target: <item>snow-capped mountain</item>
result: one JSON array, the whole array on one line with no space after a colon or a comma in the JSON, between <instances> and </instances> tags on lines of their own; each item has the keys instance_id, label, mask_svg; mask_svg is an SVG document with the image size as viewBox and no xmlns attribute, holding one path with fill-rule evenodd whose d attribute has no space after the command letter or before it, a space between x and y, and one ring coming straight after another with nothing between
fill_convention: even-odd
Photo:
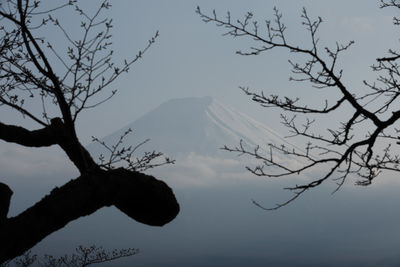
<instances>
[{"instance_id":1,"label":"snow-capped mountain","mask_svg":"<svg viewBox=\"0 0 400 267\"><path fill-rule=\"evenodd\" d=\"M294 147L281 137L276 132L242 113L231 108L210 97L203 97L201 98L189 98L173 99L166 102L125 127L102 139L107 144L114 144L127 129L131 128L134 131L126 137L124 144L129 145L135 145L149 138L150 142L144 146L144 150L153 150L160 151L169 156L175 157L193 152L200 155L217 155L223 153L220 148L226 145L231 147L239 144L240 140L244 141L246 145L252 147L257 145L264 146L269 143L284 144ZM88 149L93 152L99 154L101 150L97 144L91 144Z\"/></svg>"}]
</instances>

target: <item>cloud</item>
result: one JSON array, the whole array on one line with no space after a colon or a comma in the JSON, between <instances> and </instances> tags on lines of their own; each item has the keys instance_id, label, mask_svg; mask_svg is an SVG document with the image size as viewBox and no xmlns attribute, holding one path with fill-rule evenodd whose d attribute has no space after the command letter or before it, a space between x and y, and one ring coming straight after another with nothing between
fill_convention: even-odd
<instances>
[{"instance_id":1,"label":"cloud","mask_svg":"<svg viewBox=\"0 0 400 267\"><path fill-rule=\"evenodd\" d=\"M186 156L181 156L176 159L176 164L161 167L150 170L149 173L160 179L165 181L174 188L203 187L207 187L237 185L253 185L269 183L271 185L280 185L281 188L298 184L306 183L319 178L326 174L327 166L320 166L307 173L280 178L257 177L246 170L246 166L255 166L261 162L245 156L238 157L233 154L229 154L225 157L217 156L207 156L191 153ZM80 175L64 153L60 150L56 148L51 148L35 149L16 146L10 146L0 154L0 168L2 171L0 175L0 181L6 182L11 186L15 187L20 185L25 187L30 185L52 187L60 185ZM372 186L384 187L394 185L400 185L400 180L396 174L387 172L378 177ZM287 158L283 164L292 168L296 168L300 167L300 163ZM352 186L356 180L355 177L349 177L346 186ZM333 181L330 179L325 183L334 185Z\"/></svg>"},{"instance_id":2,"label":"cloud","mask_svg":"<svg viewBox=\"0 0 400 267\"><path fill-rule=\"evenodd\" d=\"M373 18L365 17L346 17L342 19L341 24L342 27L346 28L351 31L361 33L359 32L366 33L370 33L374 31L375 29L374 24L375 26L375 21Z\"/></svg>"},{"instance_id":3,"label":"cloud","mask_svg":"<svg viewBox=\"0 0 400 267\"><path fill-rule=\"evenodd\" d=\"M216 156L204 156L193 153L191 153L185 157L176 158L176 164L157 168L149 172L157 178L165 181L173 188L180 189L240 186L273 187L282 189L287 187L291 187L302 184L306 184L312 181L317 180L326 175L328 170L333 166L326 164L317 166L308 172L277 178L259 177L246 170L245 166L254 166L260 162L248 157L243 156L239 157L228 157L224 158ZM381 189L388 188L392 186L400 186L400 180L397 174L386 172L379 176L369 188ZM336 173L323 183L325 188L331 193L337 188L336 179L340 174ZM359 189L360 187L354 185L358 177L354 175L348 177L342 189L351 190ZM290 162L288 158L287 164L292 168L299 167L300 162Z\"/></svg>"},{"instance_id":4,"label":"cloud","mask_svg":"<svg viewBox=\"0 0 400 267\"><path fill-rule=\"evenodd\" d=\"M245 165L237 159L225 158L210 156L204 156L193 153L191 153L185 157L180 157L176 159L176 164L155 169L150 172L152 174L175 187L189 187L196 186L194 187L214 186L219 184L237 182L241 180L248 180L252 175L245 169Z\"/></svg>"},{"instance_id":5,"label":"cloud","mask_svg":"<svg viewBox=\"0 0 400 267\"><path fill-rule=\"evenodd\" d=\"M6 183L14 192L11 202L10 212L10 216L16 215L40 200L44 195L49 193L55 186L60 186L79 175L75 168L63 152L55 147L45 148L27 148L15 145L7 145L0 152L0 182Z\"/></svg>"},{"instance_id":6,"label":"cloud","mask_svg":"<svg viewBox=\"0 0 400 267\"><path fill-rule=\"evenodd\" d=\"M2 170L0 179L11 180L14 182L21 182L32 181L32 178L35 177L35 182L43 182L64 180L66 175L74 175L71 177L66 177L70 179L74 177L78 173L73 169L75 169L67 157L62 151L55 148L28 148L17 146L13 146L0 153L0 169Z\"/></svg>"},{"instance_id":7,"label":"cloud","mask_svg":"<svg viewBox=\"0 0 400 267\"><path fill-rule=\"evenodd\" d=\"M185 157L176 158L176 164L158 168L151 170L151 174L165 181L173 187L199 187L222 186L245 184L256 184L260 182L264 183L268 178L255 176L246 169L246 166L254 166L261 163L260 162L248 157L228 157L224 158L216 156L205 156L194 153L191 153ZM305 176L301 175L294 176L296 181L308 179ZM290 183L294 181L292 179L268 179L274 181L278 181L283 180ZM292 163L296 165L298 163Z\"/></svg>"},{"instance_id":8,"label":"cloud","mask_svg":"<svg viewBox=\"0 0 400 267\"><path fill-rule=\"evenodd\" d=\"M396 172L392 171L384 171L377 177L374 180L370 186L371 187L399 187L400 185L400 174Z\"/></svg>"}]
</instances>

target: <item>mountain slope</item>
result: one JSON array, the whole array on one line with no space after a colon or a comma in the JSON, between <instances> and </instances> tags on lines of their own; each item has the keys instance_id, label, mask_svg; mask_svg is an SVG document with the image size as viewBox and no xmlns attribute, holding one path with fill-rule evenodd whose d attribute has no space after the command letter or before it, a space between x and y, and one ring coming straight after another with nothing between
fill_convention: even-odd
<instances>
[{"instance_id":1,"label":"mountain slope","mask_svg":"<svg viewBox=\"0 0 400 267\"><path fill-rule=\"evenodd\" d=\"M193 152L200 155L218 155L222 153L220 149L223 145L232 146L237 146L242 139L250 148L257 145L265 146L269 143L284 144L294 147L296 146L288 143L275 132L264 125L241 113L224 105L211 97L203 97L201 98L186 98L169 100L132 123L121 129L102 139L108 144L114 144L125 131L130 127L134 132L127 137L124 144L130 144L135 145L149 138L152 140L144 146L144 150L155 150L163 152L169 156L176 157ZM96 144L91 144L88 149L98 155L102 149Z\"/></svg>"}]
</instances>

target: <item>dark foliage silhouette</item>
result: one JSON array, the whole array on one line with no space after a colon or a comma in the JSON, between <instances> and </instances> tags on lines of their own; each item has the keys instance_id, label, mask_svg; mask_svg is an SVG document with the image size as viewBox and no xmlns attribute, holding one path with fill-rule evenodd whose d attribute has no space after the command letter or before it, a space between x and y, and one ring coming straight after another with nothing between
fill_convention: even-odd
<instances>
[{"instance_id":1,"label":"dark foliage silhouette","mask_svg":"<svg viewBox=\"0 0 400 267\"><path fill-rule=\"evenodd\" d=\"M400 158L392 146L398 142L400 130L395 126L400 117L398 106L400 68L398 61L400 54L394 50L390 49L387 56L377 58L375 64L371 66L374 76L378 77L376 81L363 81L365 88L361 93L346 85L342 78L343 71L338 67L340 58L354 45L353 41L343 44L337 43L330 47L320 46L319 31L322 21L320 17L313 19L304 8L301 14L301 22L309 39L307 44L299 44L291 40L287 33L282 14L275 7L273 20L267 20L262 24L253 19L253 14L249 12L241 19L233 19L228 11L225 17L219 17L215 11L209 15L197 8L197 13L205 23L214 23L225 30L224 35L236 38L249 38L254 43L248 51L237 51L238 54L247 56L258 55L278 49L284 49L299 60L289 60L293 76L289 79L296 82L306 82L318 90L336 90L338 99L327 99L320 105L315 107L300 97L293 98L254 92L247 87L239 87L254 101L267 108L271 107L281 109L282 124L288 128L291 137L300 137L306 141L302 150L294 149L278 144L269 144L266 150L260 147L248 148L242 142L236 147L224 147L228 151L251 156L261 161L260 165L246 168L256 176L279 177L295 175L316 169L325 170L323 175L305 183L286 188L294 193L291 199L268 209L255 202L259 207L269 210L277 209L288 204L310 189L317 187L329 179L333 179L337 185L336 190L340 189L350 175L357 177L356 185L369 185L384 170L400 172ZM346 115L337 127L324 131L318 127L318 122L325 119L335 112L344 110ZM292 167L275 160L277 154L299 159L303 164L299 167ZM381 0L380 8L393 7L400 10L400 1L396 0L387 1ZM393 21L394 25L400 25L400 19L395 17Z\"/></svg>"},{"instance_id":2,"label":"dark foliage silhouette","mask_svg":"<svg viewBox=\"0 0 400 267\"><path fill-rule=\"evenodd\" d=\"M106 1L102 2L97 9L87 12L81 9L75 0L66 1L63 5L49 0L46 7L37 1L21 0L13 1L1 1L0 13L0 106L14 111L37 124L39 128L31 130L21 125L10 125L0 122L0 140L28 147L46 147L56 145L62 149L80 172L79 177L52 191L36 204L15 217L7 218L12 191L6 184L0 182L0 264L22 254L47 236L63 227L68 223L81 217L91 214L100 208L113 205L135 220L150 225L161 226L173 220L179 211L179 206L171 189L165 183L138 171L172 162L168 158L163 159L161 153L148 153L134 161L130 160L130 148L123 148L112 151L115 158L128 163L127 168L115 167L111 161L107 164L97 164L77 138L75 123L82 111L95 107L114 96L117 91L111 91L105 96L106 88L123 73L127 73L131 65L138 61L154 42L158 35L158 32L149 40L147 45L130 60L125 60L120 66L112 62L111 37L111 19L101 18L102 12L112 6ZM70 9L72 16L79 16L82 21L79 29L69 30L59 17L61 9ZM66 47L59 48L48 39L44 38L46 31L51 27L57 30L65 40Z\"/></svg>"},{"instance_id":3,"label":"dark foliage silhouette","mask_svg":"<svg viewBox=\"0 0 400 267\"><path fill-rule=\"evenodd\" d=\"M82 267L97 264L108 262L115 261L121 258L128 257L135 255L140 251L133 249L115 249L111 251L107 251L101 247L92 246L88 247L80 246L75 249L75 253L70 255L66 255L59 257L54 257L50 255L44 255L43 257L39 257L29 251L26 252L12 261L8 261L0 265L2 267L16 266L19 267L38 266L49 267Z\"/></svg>"}]
</instances>

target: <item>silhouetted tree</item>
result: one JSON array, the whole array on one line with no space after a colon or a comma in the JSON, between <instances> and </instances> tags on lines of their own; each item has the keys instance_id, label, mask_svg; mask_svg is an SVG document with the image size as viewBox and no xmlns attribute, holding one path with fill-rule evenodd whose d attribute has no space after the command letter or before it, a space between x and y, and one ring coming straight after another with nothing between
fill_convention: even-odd
<instances>
[{"instance_id":1,"label":"silhouetted tree","mask_svg":"<svg viewBox=\"0 0 400 267\"><path fill-rule=\"evenodd\" d=\"M108 251L100 247L93 246L87 247L80 246L75 249L75 253L70 255L66 255L59 257L55 257L50 255L46 255L40 258L36 255L31 253L31 251L26 252L22 255L12 261L10 261L0 264L1 267L17 266L18 267L26 267L34 265L36 266L51 267L82 267L97 264L118 260L118 259L135 255L139 252L135 249L115 249L111 251Z\"/></svg>"},{"instance_id":2,"label":"silhouetted tree","mask_svg":"<svg viewBox=\"0 0 400 267\"><path fill-rule=\"evenodd\" d=\"M170 163L169 159L161 159L162 154L154 152L145 154L142 158L132 159L132 148L123 148L113 151L112 160L106 164L97 164L79 141L76 133L75 122L82 111L95 107L112 97L117 91L112 91L101 99L101 92L123 73L127 72L132 64L138 61L154 42L158 35L158 32L137 55L119 66L112 62L111 37L110 31L112 27L111 20L102 18L102 11L109 8L110 4L105 0L91 16L79 7L76 0L71 0L63 4L49 1L50 8L42 8L38 1L20 0L1 1L0 13L0 107L11 109L37 124L39 128L31 130L19 125L10 125L0 122L0 140L28 147L45 147L57 145L62 149L80 172L79 177L52 191L39 202L15 217L7 218L7 214L12 191L6 184L0 182L0 263L22 254L47 236L82 216L91 214L100 208L113 205L133 219L146 224L160 226L174 219L179 211L179 206L171 189L163 182L139 172L147 168ZM60 10L70 8L81 18L80 38L76 39L76 29L72 32L61 23L57 15ZM66 48L58 48L48 39L40 36L46 35L47 27L56 27L65 39ZM117 168L112 164L117 161L125 161L129 165L125 168Z\"/></svg>"},{"instance_id":3,"label":"silhouetted tree","mask_svg":"<svg viewBox=\"0 0 400 267\"><path fill-rule=\"evenodd\" d=\"M225 150L251 156L260 160L261 164L255 167L247 167L249 171L258 176L279 177L295 175L319 168L325 171L323 175L303 184L297 184L287 189L294 193L292 198L271 208L260 207L269 210L277 209L291 202L308 190L317 187L331 177L337 184L336 192L351 175L357 176L357 185L369 185L383 170L400 171L400 155L392 150L399 138L400 130L395 126L400 117L398 97L400 96L400 66L398 62L400 53L390 49L387 56L379 58L371 68L378 78L375 82L364 81L365 89L361 94L345 84L342 78L342 70L337 67L340 56L353 45L353 41L343 44L337 43L331 47L321 47L319 40L319 29L322 22L322 18L312 19L304 8L301 14L302 23L309 38L309 43L301 45L291 41L288 37L281 13L275 7L273 21L268 20L262 25L253 19L253 14L249 12L241 19L233 19L228 11L226 18L220 18L215 11L209 15L202 12L198 6L197 12L205 23L212 22L226 30L224 34L236 38L248 38L255 43L248 51L237 51L241 55L257 55L277 49L284 49L300 57L299 62L289 60L293 75L289 80L308 83L319 90L337 91L338 99L327 99L320 105L313 108L314 103L301 104L300 97L293 98L254 92L246 87L239 87L254 101L265 107L277 108L284 112L281 116L283 125L287 127L291 137L304 137L306 141L303 149L295 149L279 144L269 144L266 151L259 147L249 148L241 142L237 147L224 147ZM318 126L318 122L327 118L329 114L344 109L345 116L339 126L323 132ZM286 157L299 159L303 166L292 167L275 159L278 153ZM400 0L381 0L380 4L381 8L392 7L400 9ZM400 19L395 17L393 21L394 25L400 25Z\"/></svg>"}]
</instances>

